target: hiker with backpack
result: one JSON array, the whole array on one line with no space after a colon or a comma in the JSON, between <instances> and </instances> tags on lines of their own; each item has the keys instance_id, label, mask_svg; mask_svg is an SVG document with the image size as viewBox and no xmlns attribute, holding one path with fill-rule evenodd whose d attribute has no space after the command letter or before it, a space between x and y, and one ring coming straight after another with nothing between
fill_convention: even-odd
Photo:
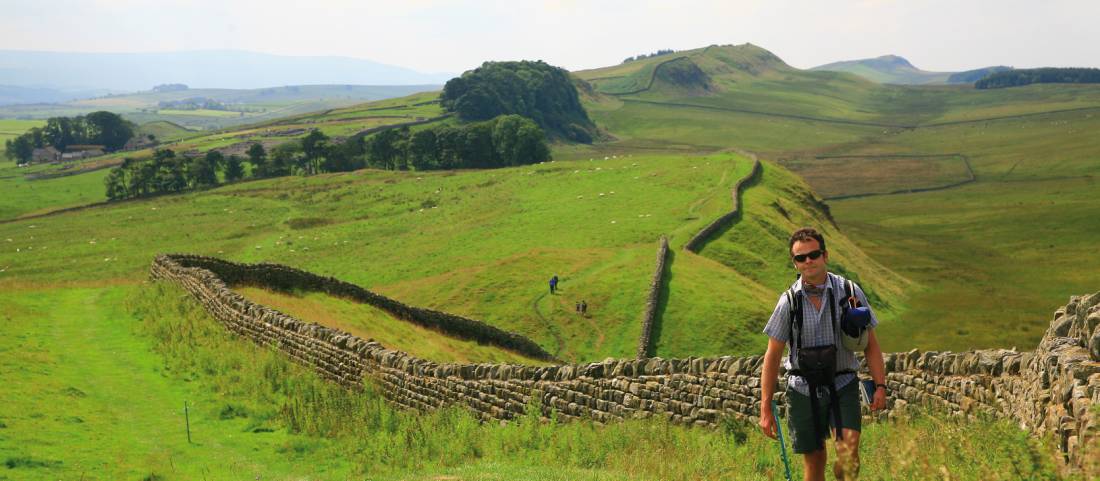
<instances>
[{"instance_id":1,"label":"hiker with backpack","mask_svg":"<svg viewBox=\"0 0 1100 481\"><path fill-rule=\"evenodd\" d=\"M789 240L789 252L800 277L780 298L764 330L769 337L761 375L762 402L759 425L766 436L776 438L777 419L772 404L777 384L779 363L782 359L788 375L786 397L788 409L787 431L795 453L803 454L804 479L808 481L823 480L828 459L824 444L832 426L837 460L832 469L837 480L856 479L859 469L859 441L861 422L857 351L864 353L875 387L870 409L877 411L886 407L885 364L874 330L877 322L864 293L854 282L827 271L828 253L823 235L810 227L794 231ZM784 359L784 348L789 343L789 355Z\"/></svg>"}]
</instances>

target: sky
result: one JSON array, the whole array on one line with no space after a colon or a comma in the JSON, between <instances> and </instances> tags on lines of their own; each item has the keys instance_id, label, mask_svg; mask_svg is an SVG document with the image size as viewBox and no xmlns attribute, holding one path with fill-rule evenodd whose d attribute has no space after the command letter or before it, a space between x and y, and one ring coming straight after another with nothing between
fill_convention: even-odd
<instances>
[{"instance_id":1,"label":"sky","mask_svg":"<svg viewBox=\"0 0 1100 481\"><path fill-rule=\"evenodd\" d=\"M1100 30L1093 25L1100 16L1100 0L979 0L661 0L599 1L349 0L0 0L0 49L78 52L152 52L221 49L236 49L286 55L355 57L431 73L458 73L490 60L541 60L573 71L614 65L631 56L666 49L684 50L715 44L753 44L766 48L797 68L808 68L826 63L891 54L903 56L920 69L935 71L959 71L993 65L1007 65L1019 68L1047 66L1100 67Z\"/></svg>"}]
</instances>

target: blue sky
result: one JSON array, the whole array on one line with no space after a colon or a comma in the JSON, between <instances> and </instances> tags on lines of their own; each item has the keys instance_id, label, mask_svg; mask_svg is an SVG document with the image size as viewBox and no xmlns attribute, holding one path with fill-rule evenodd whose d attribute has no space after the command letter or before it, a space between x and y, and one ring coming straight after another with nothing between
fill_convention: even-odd
<instances>
[{"instance_id":1,"label":"blue sky","mask_svg":"<svg viewBox=\"0 0 1100 481\"><path fill-rule=\"evenodd\" d=\"M795 67L806 68L835 61L897 53L925 70L956 71L991 65L1100 67L1100 30L1089 24L1100 17L1100 2L1075 0L1021 1L912 0L792 1L687 0L675 1L522 1L405 0L401 1L331 0L291 1L273 0L0 0L0 49L88 52L138 52L216 49L238 49L290 55L329 55L362 58L428 72L461 72L488 60L539 59L573 70L617 64L626 57L659 49L688 49L714 44L752 43L767 48Z\"/></svg>"}]
</instances>

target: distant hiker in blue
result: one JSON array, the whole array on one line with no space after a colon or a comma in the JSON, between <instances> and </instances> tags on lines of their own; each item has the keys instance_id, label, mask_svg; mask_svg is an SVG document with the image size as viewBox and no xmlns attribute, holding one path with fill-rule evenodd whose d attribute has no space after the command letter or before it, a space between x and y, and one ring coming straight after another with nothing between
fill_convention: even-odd
<instances>
[{"instance_id":1,"label":"distant hiker in blue","mask_svg":"<svg viewBox=\"0 0 1100 481\"><path fill-rule=\"evenodd\" d=\"M862 351L874 385L870 409L877 411L886 408L886 375L883 356L874 331L877 321L864 293L855 283L827 271L828 255L824 237L814 229L804 228L794 232L789 239L789 252L800 277L780 298L764 330L769 337L761 374L762 401L759 425L765 435L776 439L777 420L771 404L776 390L780 360L784 362L788 377L786 396L788 411L787 427L794 453L804 454L804 480L809 481L824 480L827 455L825 443L831 425L836 438L833 471L837 480L855 480L859 471L859 444L861 425L859 382L857 372L861 364L855 354ZM784 349L790 344L789 355L784 359Z\"/></svg>"},{"instance_id":2,"label":"distant hiker in blue","mask_svg":"<svg viewBox=\"0 0 1100 481\"><path fill-rule=\"evenodd\" d=\"M555 293L558 282L558 278L555 274L549 281L550 293L553 294Z\"/></svg>"}]
</instances>

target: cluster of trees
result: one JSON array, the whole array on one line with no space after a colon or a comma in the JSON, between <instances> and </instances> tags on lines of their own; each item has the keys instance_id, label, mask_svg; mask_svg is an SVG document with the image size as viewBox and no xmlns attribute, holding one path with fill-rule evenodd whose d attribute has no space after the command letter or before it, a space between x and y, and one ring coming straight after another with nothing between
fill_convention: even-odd
<instances>
[{"instance_id":1,"label":"cluster of trees","mask_svg":"<svg viewBox=\"0 0 1100 481\"><path fill-rule=\"evenodd\" d=\"M441 105L464 121L484 121L503 115L517 114L531 119L549 135L563 137L574 141L591 143L596 129L580 102L576 88L568 71L539 61L514 61L510 62L487 62L478 68L450 80L445 84L441 98Z\"/></svg>"},{"instance_id":2,"label":"cluster of trees","mask_svg":"<svg viewBox=\"0 0 1100 481\"><path fill-rule=\"evenodd\" d=\"M28 163L32 158L34 149L52 146L62 152L70 145L88 144L103 145L107 151L119 150L134 136L134 125L117 114L105 111L96 111L83 116L71 117L50 117L44 127L36 127L14 139L5 142L7 156L19 163Z\"/></svg>"},{"instance_id":3,"label":"cluster of trees","mask_svg":"<svg viewBox=\"0 0 1100 481\"><path fill-rule=\"evenodd\" d=\"M974 86L979 89L987 89L1020 86L1036 83L1100 83L1100 69L1092 68L1037 68L1035 69L1018 69L996 72L989 75L977 81Z\"/></svg>"},{"instance_id":4,"label":"cluster of trees","mask_svg":"<svg viewBox=\"0 0 1100 481\"><path fill-rule=\"evenodd\" d=\"M632 57L628 57L624 59L622 63L628 63L634 61L668 54L675 53L675 50L671 49L664 49L648 54L640 54Z\"/></svg>"},{"instance_id":5,"label":"cluster of trees","mask_svg":"<svg viewBox=\"0 0 1100 481\"><path fill-rule=\"evenodd\" d=\"M258 178L351 171L368 167L393 170L423 170L503 167L541 162L551 159L544 131L533 121L518 115L504 115L485 122L411 130L407 127L385 130L366 137L353 137L344 142L334 142L320 130L313 130L299 141L285 143L267 151L260 143L252 144L244 158L213 151L197 157L178 156L170 149L156 150L151 160L125 159L121 165L112 169L105 180L107 198L116 200L205 188L240 180L247 177Z\"/></svg>"},{"instance_id":6,"label":"cluster of trees","mask_svg":"<svg viewBox=\"0 0 1100 481\"><path fill-rule=\"evenodd\" d=\"M170 149L156 150L151 160L143 161L126 158L121 165L112 169L105 179L107 197L111 200L115 200L182 191L190 189L214 186L219 183L219 170L226 182L232 182L243 178L245 172L241 157L233 155L226 158L218 151L210 151L204 156L191 158L177 155Z\"/></svg>"},{"instance_id":7,"label":"cluster of trees","mask_svg":"<svg viewBox=\"0 0 1100 481\"><path fill-rule=\"evenodd\" d=\"M530 164L550 160L550 152L543 130L532 120L519 115L502 115L488 121L449 126L442 126L411 131L407 128L387 130L373 135L364 141L367 162L371 167L395 170L430 170L464 168L490 168Z\"/></svg>"}]
</instances>

